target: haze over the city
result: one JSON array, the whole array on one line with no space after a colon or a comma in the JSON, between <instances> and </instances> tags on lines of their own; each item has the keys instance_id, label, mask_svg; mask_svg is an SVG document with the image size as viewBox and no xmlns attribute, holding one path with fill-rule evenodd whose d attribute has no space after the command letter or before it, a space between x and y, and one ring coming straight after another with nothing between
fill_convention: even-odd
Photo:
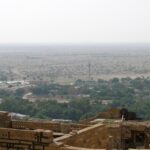
<instances>
[{"instance_id":1,"label":"haze over the city","mask_svg":"<svg viewBox=\"0 0 150 150\"><path fill-rule=\"evenodd\" d=\"M150 18L150 0L0 0L0 150L84 150L104 150L150 149Z\"/></svg>"},{"instance_id":2,"label":"haze over the city","mask_svg":"<svg viewBox=\"0 0 150 150\"><path fill-rule=\"evenodd\" d=\"M0 0L0 44L60 44L64 43L75 44L84 44L89 43L93 44L98 43L98 44L103 43L150 43L150 21L149 17L150 11L149 7L150 5L150 0L127 0L123 1L119 0L75 0L77 1L71 0L22 0L24 1L16 0Z\"/></svg>"}]
</instances>

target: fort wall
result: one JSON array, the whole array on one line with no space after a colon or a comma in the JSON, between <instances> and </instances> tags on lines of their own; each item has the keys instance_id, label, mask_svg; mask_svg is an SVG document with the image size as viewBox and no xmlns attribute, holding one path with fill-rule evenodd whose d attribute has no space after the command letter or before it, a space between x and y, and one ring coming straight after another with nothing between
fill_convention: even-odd
<instances>
[{"instance_id":1,"label":"fort wall","mask_svg":"<svg viewBox=\"0 0 150 150\"><path fill-rule=\"evenodd\" d=\"M86 128L76 132L69 136L59 137L61 138L56 139L56 141L60 141L65 144L67 145L80 147L89 148L97 149L99 148L106 149L109 144L110 140L109 139L108 141L109 137L113 137L112 142L110 142L114 144L113 147L120 147L120 142L119 144L120 138L120 131L119 133L120 127L118 126L106 126L100 123Z\"/></svg>"}]
</instances>

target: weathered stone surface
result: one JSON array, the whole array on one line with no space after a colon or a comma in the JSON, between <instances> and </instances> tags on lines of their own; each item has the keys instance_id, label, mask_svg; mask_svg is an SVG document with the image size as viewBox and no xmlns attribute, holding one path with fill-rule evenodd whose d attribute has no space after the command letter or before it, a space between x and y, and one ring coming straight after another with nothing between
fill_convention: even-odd
<instances>
[{"instance_id":1,"label":"weathered stone surface","mask_svg":"<svg viewBox=\"0 0 150 150\"><path fill-rule=\"evenodd\" d=\"M8 112L0 112L0 150L99 150L104 149L108 150L117 149L122 149L124 150L130 148L143 148L149 149L150 141L150 121L129 121L117 120L120 114L120 110L111 109L108 111L100 114L92 118L107 118L106 120L100 123L94 122L87 122L92 119L90 119L87 121L79 124L71 123L64 123L45 121L12 121Z\"/></svg>"},{"instance_id":2,"label":"weathered stone surface","mask_svg":"<svg viewBox=\"0 0 150 150\"><path fill-rule=\"evenodd\" d=\"M116 141L118 141L120 137L119 126L108 126L101 124L97 124L90 127L83 129L79 131L75 134L62 137L57 139L57 141L60 141L67 145L82 147L87 148L96 148L94 149L102 148L100 149L106 148L108 144L108 140L109 136L113 136L114 138L113 143L114 141L114 147L117 146L119 147L119 143Z\"/></svg>"},{"instance_id":3,"label":"weathered stone surface","mask_svg":"<svg viewBox=\"0 0 150 150\"><path fill-rule=\"evenodd\" d=\"M0 111L0 127L9 127L7 128L11 127L11 117L8 112L6 112Z\"/></svg>"}]
</instances>

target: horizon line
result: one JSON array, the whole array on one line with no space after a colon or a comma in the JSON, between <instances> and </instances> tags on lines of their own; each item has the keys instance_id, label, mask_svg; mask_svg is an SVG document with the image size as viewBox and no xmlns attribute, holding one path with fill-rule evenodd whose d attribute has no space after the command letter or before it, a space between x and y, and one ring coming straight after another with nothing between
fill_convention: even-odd
<instances>
[{"instance_id":1,"label":"horizon line","mask_svg":"<svg viewBox=\"0 0 150 150\"><path fill-rule=\"evenodd\" d=\"M36 46L34 45L41 46L60 46L58 45L63 46L79 46L77 45L83 46L81 45L85 46L87 45L90 46L98 45L96 46L101 45L150 45L150 42L120 42L116 43L118 42L113 43L109 42L107 43L0 43L0 46L23 46L21 45L26 46Z\"/></svg>"}]
</instances>

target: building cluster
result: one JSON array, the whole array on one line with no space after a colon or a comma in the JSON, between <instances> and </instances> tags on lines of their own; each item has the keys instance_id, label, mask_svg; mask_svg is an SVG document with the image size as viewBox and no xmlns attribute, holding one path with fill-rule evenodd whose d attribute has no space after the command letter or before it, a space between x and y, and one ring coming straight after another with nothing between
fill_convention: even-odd
<instances>
[{"instance_id":1,"label":"building cluster","mask_svg":"<svg viewBox=\"0 0 150 150\"><path fill-rule=\"evenodd\" d=\"M150 121L143 121L139 118L137 118L135 113L130 112L126 109L110 109L106 112L103 112L98 114L94 117L84 120L83 120L78 123L56 121L26 120L13 120L9 112L0 112L0 150L98 150L105 149L107 150L120 149L124 150L129 149L150 149Z\"/></svg>"}]
</instances>

